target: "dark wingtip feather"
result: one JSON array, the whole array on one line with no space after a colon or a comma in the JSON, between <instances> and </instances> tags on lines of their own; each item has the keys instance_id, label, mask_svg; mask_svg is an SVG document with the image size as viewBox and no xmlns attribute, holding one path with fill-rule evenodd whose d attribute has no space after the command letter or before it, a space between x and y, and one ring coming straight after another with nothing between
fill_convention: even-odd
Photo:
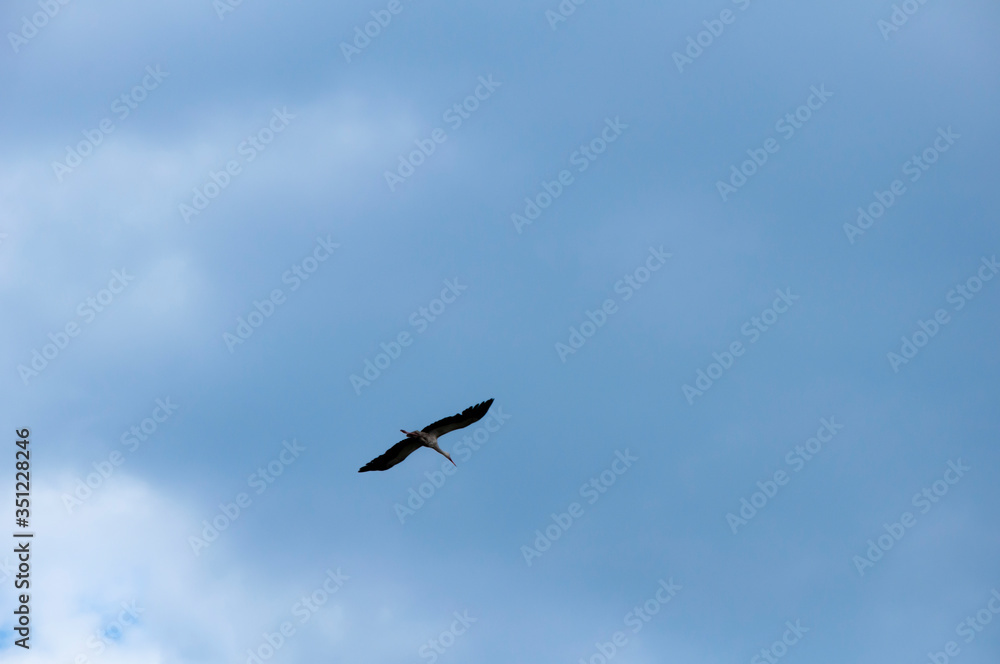
<instances>
[{"instance_id":1,"label":"dark wingtip feather","mask_svg":"<svg viewBox=\"0 0 1000 664\"><path fill-rule=\"evenodd\" d=\"M443 435L458 428L463 428L481 419L487 412L495 399L492 398L468 408L455 415L441 419L421 429L426 432L435 432L439 436Z\"/></svg>"}]
</instances>

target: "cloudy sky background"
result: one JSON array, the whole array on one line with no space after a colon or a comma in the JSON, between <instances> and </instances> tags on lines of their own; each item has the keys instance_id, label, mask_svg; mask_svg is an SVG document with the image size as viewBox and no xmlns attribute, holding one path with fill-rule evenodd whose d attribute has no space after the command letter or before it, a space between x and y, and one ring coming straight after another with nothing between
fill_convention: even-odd
<instances>
[{"instance_id":1,"label":"cloudy sky background","mask_svg":"<svg viewBox=\"0 0 1000 664\"><path fill-rule=\"evenodd\" d=\"M23 27L40 5L20 0L4 5L0 153L0 386L9 460L1 484L13 499L13 430L32 431L32 638L28 654L13 645L12 543L0 557L0 650L14 662L242 662L287 620L297 629L268 661L432 661L423 648L465 612L477 620L438 657L440 662L587 662L619 630L628 635L614 662L749 662L796 621L809 630L783 657L790 662L919 662L956 640L962 664L995 662L1000 650L1000 619L966 642L955 630L999 589L997 347L999 280L990 281L958 312L947 296L1000 250L996 219L999 8L984 0L925 4L884 39L892 2L815 5L787 2L585 3L554 29L545 15L557 2L510 2L496 7L410 2L348 63L340 46L388 3L244 3L221 15L209 0L150 5L107 1L64 5L35 33ZM508 420L403 524L397 510L443 461L425 449L385 474L355 472L400 435L490 397ZM510 218L565 168L576 178L538 220L518 231ZM907 188L880 220L850 243L843 227L898 178ZM178 209L232 159L243 169L206 209L186 223ZM715 185L771 137L781 148L725 202ZM939 308L951 319L898 373L886 359ZM790 481L735 535L725 519L780 469ZM393 192L383 175L439 127L448 139ZM693 405L681 391L736 340L747 350ZM402 331L414 342L358 395L349 380ZM253 504L196 556L189 540L243 491ZM575 501L585 514L528 566L521 550ZM287 298L247 340L230 350L223 338L277 287ZM863 575L853 561L908 510L917 523ZM555 347L610 297L619 309L563 363ZM52 166L107 117L115 129L61 182ZM784 460L831 416L844 428L798 473ZM672 56L728 8L736 19L681 72ZM628 302L614 287L660 246L673 257ZM669 578L682 589L636 634L623 621ZM771 305L779 288L800 297L754 344L740 328ZM924 515L911 499L958 461L971 469ZM569 161L615 117L628 127L583 173ZM281 277L313 252L319 237L341 245L295 292ZM592 505L579 489L626 451L638 460ZM902 166L949 128L960 138L913 183ZM247 482L293 439L305 450L259 495ZM442 117L489 75L501 85L455 130ZM454 279L468 288L422 333L409 321ZM304 625L292 608L338 570L349 578ZM790 139L774 125L809 99L813 85L833 94ZM115 269L135 279L88 323L77 307L106 287ZM295 116L250 163L238 147L270 122L276 108ZM36 376L20 370L71 321L81 330ZM168 397L178 409L139 446L120 440ZM148 67L168 74L123 120L112 103L142 82ZM65 499L115 451L124 461L78 506ZM137 624L114 627L123 602L142 608Z\"/></svg>"}]
</instances>

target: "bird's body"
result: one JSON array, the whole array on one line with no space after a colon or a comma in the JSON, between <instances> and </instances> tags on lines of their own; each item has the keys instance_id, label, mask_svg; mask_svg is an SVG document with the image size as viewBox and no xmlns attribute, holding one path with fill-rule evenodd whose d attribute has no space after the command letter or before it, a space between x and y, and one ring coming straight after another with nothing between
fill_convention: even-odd
<instances>
[{"instance_id":1,"label":"bird's body","mask_svg":"<svg viewBox=\"0 0 1000 664\"><path fill-rule=\"evenodd\" d=\"M386 470L398 464L413 452L421 447L428 447L440 453L454 463L449 454L441 449L438 443L438 438L451 431L465 427L481 419L488 411L493 401L492 398L457 414L440 420L418 431L400 431L407 435L405 439L397 443L383 454L359 469L359 472L378 471Z\"/></svg>"}]
</instances>

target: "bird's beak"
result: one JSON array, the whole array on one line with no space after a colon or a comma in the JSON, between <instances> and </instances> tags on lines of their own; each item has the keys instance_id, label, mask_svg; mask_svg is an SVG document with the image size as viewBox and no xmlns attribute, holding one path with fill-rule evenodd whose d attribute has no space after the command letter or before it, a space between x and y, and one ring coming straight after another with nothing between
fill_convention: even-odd
<instances>
[{"instance_id":1,"label":"bird's beak","mask_svg":"<svg viewBox=\"0 0 1000 664\"><path fill-rule=\"evenodd\" d=\"M449 454L447 457L457 468L457 466L450 456Z\"/></svg>"}]
</instances>

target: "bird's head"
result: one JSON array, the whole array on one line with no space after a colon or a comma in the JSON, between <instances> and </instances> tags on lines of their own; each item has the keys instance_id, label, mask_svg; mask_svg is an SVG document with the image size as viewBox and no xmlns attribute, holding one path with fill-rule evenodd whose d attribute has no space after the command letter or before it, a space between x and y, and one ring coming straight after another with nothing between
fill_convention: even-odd
<instances>
[{"instance_id":1,"label":"bird's head","mask_svg":"<svg viewBox=\"0 0 1000 664\"><path fill-rule=\"evenodd\" d=\"M447 458L451 463L457 467L457 465L451 457L450 454L442 449L435 440L430 443L429 446L436 451Z\"/></svg>"}]
</instances>

